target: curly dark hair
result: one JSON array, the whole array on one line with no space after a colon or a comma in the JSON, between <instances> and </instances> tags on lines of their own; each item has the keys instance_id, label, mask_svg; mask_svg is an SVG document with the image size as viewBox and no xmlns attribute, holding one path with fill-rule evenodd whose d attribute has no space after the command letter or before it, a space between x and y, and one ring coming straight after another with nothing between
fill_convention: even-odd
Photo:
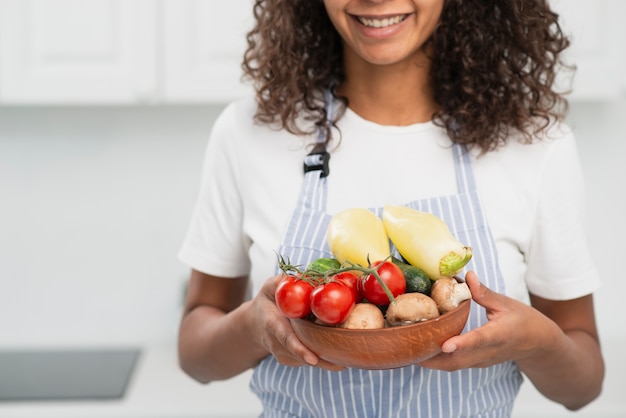
<instances>
[{"instance_id":1,"label":"curly dark hair","mask_svg":"<svg viewBox=\"0 0 626 418\"><path fill-rule=\"evenodd\" d=\"M557 14L550 9L547 0L445 0L440 21L430 40L432 48L431 84L440 110L433 116L434 123L445 128L453 142L479 148L484 152L496 149L506 141L512 130L521 132L521 141L531 142L537 133L565 117L568 104L563 92L558 92L554 87L556 75L560 68L569 68L562 61L561 53L571 43L560 27ZM278 125L297 135L309 134L319 127L329 130L334 121L329 122L319 93L344 80L342 40L329 19L322 0L256 0L254 6L255 26L247 35L248 46L242 65L245 77L251 79L255 85L259 107L255 117L257 122ZM332 89L333 94L344 106L348 105L347 98L341 97ZM300 116L309 124L302 126Z\"/></svg>"}]
</instances>

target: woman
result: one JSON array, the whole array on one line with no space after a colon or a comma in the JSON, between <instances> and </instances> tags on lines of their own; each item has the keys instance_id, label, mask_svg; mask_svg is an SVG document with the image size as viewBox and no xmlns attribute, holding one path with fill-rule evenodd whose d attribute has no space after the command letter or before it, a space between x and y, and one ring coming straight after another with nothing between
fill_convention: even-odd
<instances>
[{"instance_id":1,"label":"woman","mask_svg":"<svg viewBox=\"0 0 626 418\"><path fill-rule=\"evenodd\" d=\"M572 134L562 123L566 102L553 86L561 53L569 44L545 1L379 0L257 0L254 6L256 25L249 35L243 68L256 87L256 98L230 104L215 123L207 152L200 195L180 257L193 268L179 340L180 363L189 375L202 382L228 378L255 367L251 387L263 403L265 416L442 416L509 416L524 374L545 396L574 410L592 401L600 393L604 370L595 321L592 295L600 281L585 241L581 171ZM276 252L301 265L330 253L322 235L332 214L349 207L366 207L378 214L384 204L404 204L443 217L458 240L474 247L474 256L465 274L474 302L465 332L444 342L443 353L420 364L399 369L379 371L348 369L323 361L301 344L274 303L274 291L277 283ZM440 208L453 207L455 216ZM327 165L320 156L331 156Z\"/></svg>"}]
</instances>

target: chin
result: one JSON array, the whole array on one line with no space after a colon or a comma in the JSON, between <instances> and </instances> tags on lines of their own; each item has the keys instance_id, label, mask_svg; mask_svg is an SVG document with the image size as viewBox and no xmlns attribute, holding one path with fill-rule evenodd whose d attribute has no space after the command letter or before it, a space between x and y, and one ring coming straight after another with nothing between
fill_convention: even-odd
<instances>
[{"instance_id":1,"label":"chin","mask_svg":"<svg viewBox=\"0 0 626 418\"><path fill-rule=\"evenodd\" d=\"M373 65L384 66L404 63L415 62L416 60L416 54L411 53L411 51L407 51L400 49L392 49L388 47L386 48L381 47L374 50L364 51L360 55L362 60Z\"/></svg>"}]
</instances>

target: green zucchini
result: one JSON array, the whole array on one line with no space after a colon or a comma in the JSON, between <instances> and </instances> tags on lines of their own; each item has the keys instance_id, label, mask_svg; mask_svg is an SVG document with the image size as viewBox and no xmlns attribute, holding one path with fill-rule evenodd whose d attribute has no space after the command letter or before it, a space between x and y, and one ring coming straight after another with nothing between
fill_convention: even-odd
<instances>
[{"instance_id":1,"label":"green zucchini","mask_svg":"<svg viewBox=\"0 0 626 418\"><path fill-rule=\"evenodd\" d=\"M392 256L392 262L401 269L404 275L406 283L406 293L418 292L429 296L431 290L432 282L428 276L422 269L404 262Z\"/></svg>"}]
</instances>

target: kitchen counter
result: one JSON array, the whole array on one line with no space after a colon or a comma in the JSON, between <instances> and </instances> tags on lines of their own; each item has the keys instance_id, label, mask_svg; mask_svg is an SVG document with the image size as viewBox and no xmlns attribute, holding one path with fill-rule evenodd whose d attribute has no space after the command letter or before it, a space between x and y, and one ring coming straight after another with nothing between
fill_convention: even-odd
<instances>
[{"instance_id":1,"label":"kitchen counter","mask_svg":"<svg viewBox=\"0 0 626 418\"><path fill-rule=\"evenodd\" d=\"M248 390L248 382L252 372L248 371L230 380L202 385L187 377L178 367L174 347L163 346L144 349L137 364L124 398L120 400L108 401L36 402L0 402L0 417L7 418L187 418L209 417L224 418L248 418L257 417L261 411L260 401ZM623 354L626 350L626 341L610 340L603 343L607 372L603 393L597 401L574 414L561 406L542 397L528 381L523 385L512 418L551 418L575 416L579 418L622 418L626 416L626 400L622 392L622 381L626 371L626 361Z\"/></svg>"},{"instance_id":2,"label":"kitchen counter","mask_svg":"<svg viewBox=\"0 0 626 418\"><path fill-rule=\"evenodd\" d=\"M225 382L215 382L205 385L197 383L183 373L178 366L174 347L163 346L143 349L123 399L100 401L74 401L0 402L0 418L107 418L111 417L140 418L186 418L205 417L246 418L259 416L261 409L260 402L247 388L251 370Z\"/></svg>"}]
</instances>

